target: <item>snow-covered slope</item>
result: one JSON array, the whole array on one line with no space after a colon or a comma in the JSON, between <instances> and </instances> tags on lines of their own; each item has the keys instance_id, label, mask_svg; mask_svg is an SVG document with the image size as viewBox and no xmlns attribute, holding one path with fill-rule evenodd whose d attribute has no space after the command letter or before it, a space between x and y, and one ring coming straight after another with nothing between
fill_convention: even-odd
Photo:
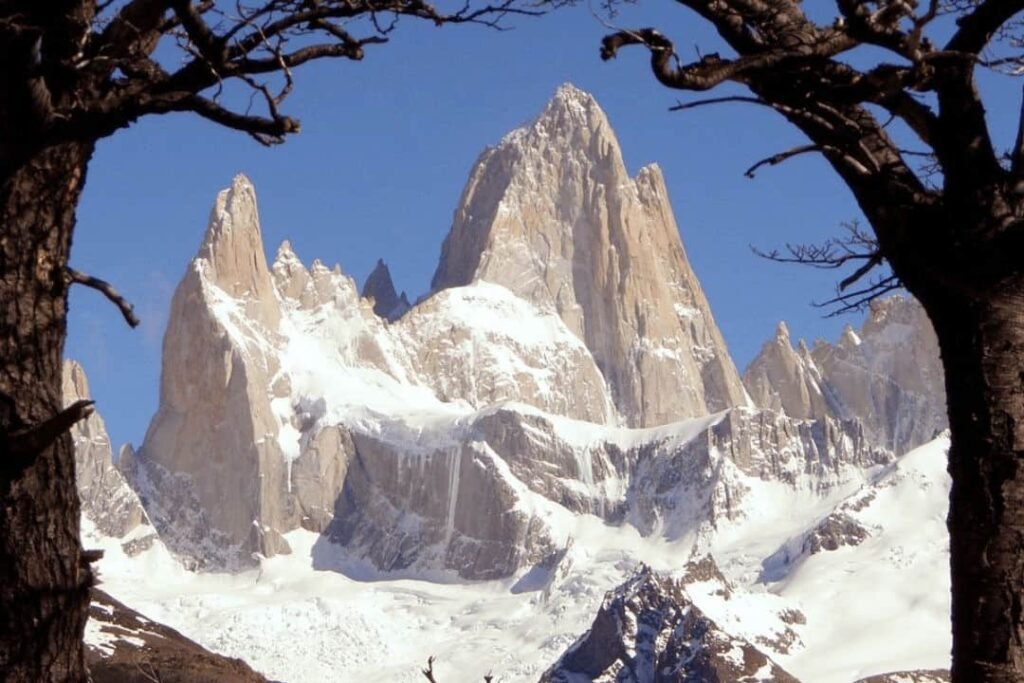
<instances>
[{"instance_id":1,"label":"snow-covered slope","mask_svg":"<svg viewBox=\"0 0 1024 683\"><path fill-rule=\"evenodd\" d=\"M942 471L947 440L940 438L880 471L876 481L834 502L833 508L786 517L772 508L751 510L776 520L763 544L753 542L766 528L752 519L734 528L734 536L749 547L792 545L836 509L855 517L869 532L863 543L818 552L779 568L769 554L750 553L746 560L721 573L709 559L692 557L688 543L641 535L630 525L608 525L592 515L565 514L561 521L569 541L547 567L538 567L499 581L469 582L445 575L384 573L308 531L287 534L293 554L263 560L259 568L236 574L187 573L167 555L148 552L134 559L112 550L101 562L105 591L217 652L240 657L271 678L296 683L324 681L417 681L428 656L435 656L438 680L473 680L492 670L498 683L536 681L593 623L607 592L633 579L640 562L683 583L689 600L728 638L744 640L800 680L815 683L846 683L886 671L945 668L948 664L948 582L944 570L948 554L942 530L947 488Z\"/></svg>"}]
</instances>

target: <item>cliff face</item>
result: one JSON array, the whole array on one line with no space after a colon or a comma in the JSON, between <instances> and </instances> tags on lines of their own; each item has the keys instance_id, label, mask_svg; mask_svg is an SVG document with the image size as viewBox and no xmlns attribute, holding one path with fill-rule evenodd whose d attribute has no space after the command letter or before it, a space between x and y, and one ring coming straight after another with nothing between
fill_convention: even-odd
<instances>
[{"instance_id":1,"label":"cliff face","mask_svg":"<svg viewBox=\"0 0 1024 683\"><path fill-rule=\"evenodd\" d=\"M481 156L469 178L431 285L435 291L480 281L497 283L544 310L556 311L569 329L586 344L611 388L614 403L630 426L652 426L748 403L748 399L681 242L660 169L652 164L630 179L609 120L591 96L565 84L533 125L513 132Z\"/></svg>"}]
</instances>

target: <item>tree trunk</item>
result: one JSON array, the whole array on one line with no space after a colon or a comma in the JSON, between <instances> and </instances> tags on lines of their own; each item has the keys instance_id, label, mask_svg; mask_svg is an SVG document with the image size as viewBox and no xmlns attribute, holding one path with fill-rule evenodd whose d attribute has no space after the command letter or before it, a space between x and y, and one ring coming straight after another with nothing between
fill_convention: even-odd
<instances>
[{"instance_id":1,"label":"tree trunk","mask_svg":"<svg viewBox=\"0 0 1024 683\"><path fill-rule=\"evenodd\" d=\"M953 680L958 683L1018 682L1024 680L1024 448L1024 278L1018 276L987 295L941 300L928 307L939 339L945 372L952 442L948 460L952 484L948 525L951 549L953 647Z\"/></svg>"},{"instance_id":2,"label":"tree trunk","mask_svg":"<svg viewBox=\"0 0 1024 683\"><path fill-rule=\"evenodd\" d=\"M63 347L66 335L67 285L65 274L76 210L92 148L91 144L67 143L44 148L0 180L0 673L6 682L87 681L82 641L92 580L90 568L82 558L79 536L79 503L76 488L72 443L66 429L50 430L60 436L45 438L46 430L31 429L62 412L61 376ZM33 438L16 440L28 433Z\"/></svg>"}]
</instances>

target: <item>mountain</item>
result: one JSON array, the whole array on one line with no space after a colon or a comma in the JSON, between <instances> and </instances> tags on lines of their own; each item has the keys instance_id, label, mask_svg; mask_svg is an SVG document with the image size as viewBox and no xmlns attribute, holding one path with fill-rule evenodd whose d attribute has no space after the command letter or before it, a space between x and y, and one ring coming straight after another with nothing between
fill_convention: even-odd
<instances>
[{"instance_id":1,"label":"mountain","mask_svg":"<svg viewBox=\"0 0 1024 683\"><path fill-rule=\"evenodd\" d=\"M756 405L801 418L831 417L860 420L873 441L898 453L905 452L932 439L947 426L944 379L936 336L923 308L912 298L897 295L870 303L869 314L858 334L848 325L835 345L818 339L810 350L802 340L793 349L785 323L781 322L774 338L765 344L744 374L744 382Z\"/></svg>"},{"instance_id":2,"label":"mountain","mask_svg":"<svg viewBox=\"0 0 1024 683\"><path fill-rule=\"evenodd\" d=\"M780 414L740 408L644 430L620 428L608 385L588 348L555 311L542 308L487 280L438 291L392 323L380 318L348 277L315 261L308 270L285 243L271 266L265 263L254 189L242 175L217 198L206 237L174 296L164 346L160 407L139 450L122 464L169 547L198 566L235 567L290 550L284 535L297 527L320 533L371 559L380 569L450 569L467 578L494 578L546 560L566 539L548 511L553 504L616 522L627 519L645 533L700 534L722 517L742 517L743 486L732 487L723 477L764 477L825 494L862 483L866 469L892 458L862 437L858 422L823 418L816 423L795 421Z\"/></svg>"},{"instance_id":3,"label":"mountain","mask_svg":"<svg viewBox=\"0 0 1024 683\"><path fill-rule=\"evenodd\" d=\"M71 431L75 452L76 482L82 509L82 526L87 536L96 535L116 539L125 554L132 556L149 549L157 540L157 535L143 506L135 492L128 484L113 462L111 443L103 419L97 411L86 419L75 424ZM67 359L63 366L62 388L64 405L70 405L79 400L91 398L87 377L80 363Z\"/></svg>"},{"instance_id":4,"label":"mountain","mask_svg":"<svg viewBox=\"0 0 1024 683\"><path fill-rule=\"evenodd\" d=\"M628 176L617 139L603 111L591 96L568 84L562 86L535 122L506 136L497 146L482 153L471 173L431 284L434 291L484 281L499 284L543 310L554 310L590 351L610 386L616 407L630 426L654 426L750 403L682 244L659 167L644 166L633 179Z\"/></svg>"},{"instance_id":5,"label":"mountain","mask_svg":"<svg viewBox=\"0 0 1024 683\"><path fill-rule=\"evenodd\" d=\"M644 565L627 581L607 594L591 627L541 678L541 683L570 683L583 680L629 683L702 683L713 681L724 683L798 683L796 679L750 643L726 633L696 606L686 592L683 581L657 575Z\"/></svg>"},{"instance_id":6,"label":"mountain","mask_svg":"<svg viewBox=\"0 0 1024 683\"><path fill-rule=\"evenodd\" d=\"M287 241L267 260L254 185L241 174L218 196L199 247L174 294L163 349L159 407L138 450L124 449L118 464L164 542L130 559L110 537L101 569L124 600L217 651L243 657L270 677L324 681L340 666L351 680L415 680L427 655L444 655L465 673L479 668L483 643L496 648L494 666L513 680L536 680L558 660L566 677L587 670L614 678L631 666L675 661L680 675L781 676L840 683L880 673L940 669L948 663L948 556L942 522L948 490L941 439L907 455L904 447L929 440L942 425L939 363L918 306L906 298L878 302L859 334L849 330L837 344L793 345L783 324L741 381L686 257L659 170L649 166L630 179L608 120L590 96L564 85L535 121L483 153L473 170L444 246L430 293L406 311L382 262L361 289L339 267L301 260ZM636 605L651 607L653 630L611 640L610 623L632 624ZM589 625L609 651L580 638ZM888 602L862 600L867 591L888 595ZM436 653L411 643L436 643Z\"/></svg>"}]
</instances>

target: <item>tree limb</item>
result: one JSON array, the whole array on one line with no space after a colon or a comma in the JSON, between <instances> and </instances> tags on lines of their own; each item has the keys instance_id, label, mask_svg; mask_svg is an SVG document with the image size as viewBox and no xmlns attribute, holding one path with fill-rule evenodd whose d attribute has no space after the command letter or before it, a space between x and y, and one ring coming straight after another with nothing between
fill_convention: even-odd
<instances>
[{"instance_id":1,"label":"tree limb","mask_svg":"<svg viewBox=\"0 0 1024 683\"><path fill-rule=\"evenodd\" d=\"M973 11L957 20L958 29L946 44L945 50L953 52L963 52L977 55L986 47L1000 29L1004 25L1017 14L1024 11L1024 0L982 0Z\"/></svg>"},{"instance_id":2,"label":"tree limb","mask_svg":"<svg viewBox=\"0 0 1024 683\"><path fill-rule=\"evenodd\" d=\"M1014 146L1010 154L1011 164L1011 171L1014 177L1019 182L1024 176L1024 89L1022 89L1022 94L1021 105L1018 117L1018 126Z\"/></svg>"},{"instance_id":3,"label":"tree limb","mask_svg":"<svg viewBox=\"0 0 1024 683\"><path fill-rule=\"evenodd\" d=\"M94 400L79 400L55 415L39 423L12 430L6 433L0 433L0 470L8 480L13 478L32 465L40 454L76 423L89 417L94 411Z\"/></svg>"},{"instance_id":4,"label":"tree limb","mask_svg":"<svg viewBox=\"0 0 1024 683\"><path fill-rule=\"evenodd\" d=\"M748 178L753 179L758 169L764 166L775 166L793 157L808 153L824 151L821 146L814 144L809 144L800 146L781 152L760 160L747 169L743 174Z\"/></svg>"},{"instance_id":5,"label":"tree limb","mask_svg":"<svg viewBox=\"0 0 1024 683\"><path fill-rule=\"evenodd\" d=\"M669 108L669 111L680 111L692 109L703 106L726 103L747 103L771 107L769 103L759 98L739 96L728 96L724 97L707 98L688 102L677 102L677 104Z\"/></svg>"},{"instance_id":6,"label":"tree limb","mask_svg":"<svg viewBox=\"0 0 1024 683\"><path fill-rule=\"evenodd\" d=\"M68 283L80 284L100 292L118 308L128 325L134 329L141 323L134 312L134 308L112 285L105 281L88 275L70 267L65 267Z\"/></svg>"}]
</instances>

